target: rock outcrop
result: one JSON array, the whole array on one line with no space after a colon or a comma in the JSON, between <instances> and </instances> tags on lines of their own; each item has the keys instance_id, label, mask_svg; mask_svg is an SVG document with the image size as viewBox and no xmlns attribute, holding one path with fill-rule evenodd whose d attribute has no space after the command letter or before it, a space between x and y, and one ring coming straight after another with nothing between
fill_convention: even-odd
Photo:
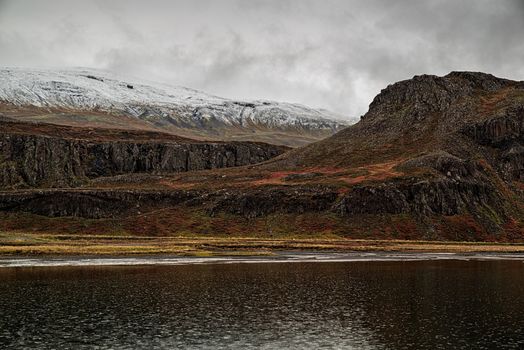
<instances>
[{"instance_id":1,"label":"rock outcrop","mask_svg":"<svg viewBox=\"0 0 524 350\"><path fill-rule=\"evenodd\" d=\"M328 187L318 186L313 187L298 187L291 190L286 188L263 188L246 191L224 191L212 194L206 197L198 199L207 209L210 214L214 215L220 212L239 215L249 218L253 218L276 213L290 213L299 214L307 212L318 212L331 210L338 196L336 190Z\"/></svg>"},{"instance_id":2,"label":"rock outcrop","mask_svg":"<svg viewBox=\"0 0 524 350\"><path fill-rule=\"evenodd\" d=\"M77 190L47 189L43 190L0 192L0 211L24 212L53 217L78 217L94 219L113 217L118 217L124 214L137 213L146 208L150 209L165 206L174 206L194 198L199 193L183 191L154 191L138 190L134 191L96 190Z\"/></svg>"},{"instance_id":3,"label":"rock outcrop","mask_svg":"<svg viewBox=\"0 0 524 350\"><path fill-rule=\"evenodd\" d=\"M66 136L53 136L13 132L8 129L9 122L3 122L4 127L0 132L0 188L29 187L67 187L80 185L89 179L106 176L135 173L169 173L240 166L262 162L283 153L287 148L261 143L238 142L220 143L193 142L184 139L179 142L169 140L140 140L110 141L98 140L92 135L83 139Z\"/></svg>"}]
</instances>

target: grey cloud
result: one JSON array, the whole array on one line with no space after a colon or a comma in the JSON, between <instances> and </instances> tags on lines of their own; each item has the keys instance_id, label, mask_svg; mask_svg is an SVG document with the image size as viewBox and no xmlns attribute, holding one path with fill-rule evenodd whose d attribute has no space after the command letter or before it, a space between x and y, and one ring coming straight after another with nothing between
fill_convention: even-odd
<instances>
[{"instance_id":1,"label":"grey cloud","mask_svg":"<svg viewBox=\"0 0 524 350\"><path fill-rule=\"evenodd\" d=\"M201 0L149 1L127 0L103 1L99 0L76 2L64 0L0 0L0 65L69 67L82 66L106 69L132 76L200 89L218 95L235 98L260 98L296 102L329 109L351 116L363 114L372 98L385 86L395 81L409 78L416 74L445 74L452 70L477 70L515 79L524 79L524 66L520 63L524 53L524 0L435 0L431 1L405 0L392 1L384 0Z\"/></svg>"}]
</instances>

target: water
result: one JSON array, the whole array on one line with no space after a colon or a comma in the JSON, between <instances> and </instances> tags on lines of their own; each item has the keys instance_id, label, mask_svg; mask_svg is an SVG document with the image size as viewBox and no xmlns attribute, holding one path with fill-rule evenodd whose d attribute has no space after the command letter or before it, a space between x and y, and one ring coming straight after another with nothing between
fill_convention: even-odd
<instances>
[{"instance_id":1,"label":"water","mask_svg":"<svg viewBox=\"0 0 524 350\"><path fill-rule=\"evenodd\" d=\"M167 265L105 266L103 260L91 259L91 266L66 266L77 260L53 259L42 267L0 267L0 349L320 349L524 349L524 257L510 256L501 261L493 256L430 256L426 259L387 255L364 259L365 255L322 259L322 255L291 255L280 258L294 263L266 259L241 259L236 263L226 263L232 260L175 262ZM26 266L27 260L14 259L11 265ZM0 264L9 265L5 259Z\"/></svg>"}]
</instances>

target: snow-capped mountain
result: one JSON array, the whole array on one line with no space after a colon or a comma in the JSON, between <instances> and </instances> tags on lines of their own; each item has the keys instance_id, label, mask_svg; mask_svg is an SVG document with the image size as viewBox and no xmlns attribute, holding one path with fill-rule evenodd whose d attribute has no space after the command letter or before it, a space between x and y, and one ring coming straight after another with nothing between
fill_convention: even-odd
<instances>
[{"instance_id":1,"label":"snow-capped mountain","mask_svg":"<svg viewBox=\"0 0 524 350\"><path fill-rule=\"evenodd\" d=\"M205 136L225 134L236 137L229 132L219 132L224 128L241 130L259 128L276 131L292 131L304 135L328 136L350 123L339 115L325 110L314 109L298 104L264 101L237 101L214 96L192 89L170 86L165 84L140 81L136 79L125 79L104 71L79 69L75 70L58 70L11 68L2 68L0 72L0 100L19 106L29 106L64 109L78 111L100 111L116 114L132 116L167 130L171 128L203 131ZM251 129L250 133L257 133Z\"/></svg>"}]
</instances>

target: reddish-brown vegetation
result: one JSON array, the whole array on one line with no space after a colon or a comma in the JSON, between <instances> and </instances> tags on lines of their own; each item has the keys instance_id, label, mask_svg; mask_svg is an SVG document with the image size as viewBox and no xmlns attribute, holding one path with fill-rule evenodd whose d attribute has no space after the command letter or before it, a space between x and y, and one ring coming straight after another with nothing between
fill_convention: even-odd
<instances>
[{"instance_id":1,"label":"reddish-brown vegetation","mask_svg":"<svg viewBox=\"0 0 524 350\"><path fill-rule=\"evenodd\" d=\"M381 181L393 177L401 176L403 174L393 168L403 161L401 160L394 160L388 162L376 164L368 165L370 166L358 167L357 169L366 173L366 174L351 178L345 177L339 178L348 184L352 185L366 181Z\"/></svg>"}]
</instances>

